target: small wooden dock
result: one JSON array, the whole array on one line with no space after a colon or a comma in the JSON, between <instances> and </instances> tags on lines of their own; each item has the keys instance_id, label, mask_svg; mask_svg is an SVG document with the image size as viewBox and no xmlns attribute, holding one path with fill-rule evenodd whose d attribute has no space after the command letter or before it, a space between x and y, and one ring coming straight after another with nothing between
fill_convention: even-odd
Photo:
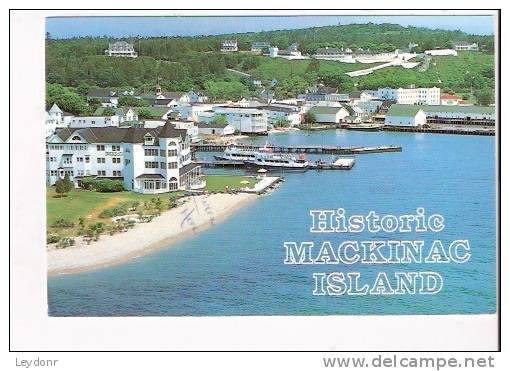
<instances>
[{"instance_id":1,"label":"small wooden dock","mask_svg":"<svg viewBox=\"0 0 510 371\"><path fill-rule=\"evenodd\" d=\"M330 146L301 145L296 146L267 145L267 148L271 149L273 153L296 153L319 154L345 155L393 152L401 152L403 147L395 145L371 147L352 147ZM202 152L222 152L230 145L220 144L207 143L203 144L192 144L191 147L193 151ZM240 149L256 151L262 146L260 145L236 144L230 146L234 146Z\"/></svg>"}]
</instances>

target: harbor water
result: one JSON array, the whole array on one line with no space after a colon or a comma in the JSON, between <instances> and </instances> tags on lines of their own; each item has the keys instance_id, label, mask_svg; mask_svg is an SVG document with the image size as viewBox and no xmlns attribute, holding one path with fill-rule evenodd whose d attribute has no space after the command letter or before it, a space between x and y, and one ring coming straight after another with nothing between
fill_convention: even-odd
<instances>
[{"instance_id":1,"label":"harbor water","mask_svg":"<svg viewBox=\"0 0 510 371\"><path fill-rule=\"evenodd\" d=\"M268 140L274 144L291 145L305 144L313 145L366 146L402 145L402 152L358 155L353 169L348 171L314 171L284 174L285 181L280 188L237 211L226 220L190 238L169 247L118 265L82 273L48 277L49 314L53 316L209 316L232 315L294 315L443 314L494 313L496 309L496 212L495 137L386 132L360 132L341 130L331 130L322 132L299 132L270 134L268 138L245 139L262 145ZM437 238L447 247L454 240L469 240L471 256L464 264L423 264L286 265L284 241L312 241L318 244L329 239L333 245L349 240L424 240L427 247ZM321 296L313 295L314 285L313 272L343 272L356 271L369 282L382 270L389 275L397 271L436 271L443 277L442 290L435 295L403 295ZM347 213L365 215L372 210L380 214L413 214L421 206L428 214L437 213L444 217L445 229L439 233L376 233L310 234L311 222L309 211L313 209L345 209ZM241 170L215 169L210 171L230 174Z\"/></svg>"}]
</instances>

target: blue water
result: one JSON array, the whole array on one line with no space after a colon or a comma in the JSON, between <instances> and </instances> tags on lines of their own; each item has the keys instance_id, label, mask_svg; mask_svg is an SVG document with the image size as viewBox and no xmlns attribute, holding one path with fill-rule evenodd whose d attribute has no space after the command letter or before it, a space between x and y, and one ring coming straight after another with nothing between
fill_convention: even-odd
<instances>
[{"instance_id":1,"label":"blue water","mask_svg":"<svg viewBox=\"0 0 510 371\"><path fill-rule=\"evenodd\" d=\"M227 220L181 243L124 264L84 273L51 277L48 282L49 314L55 316L145 316L162 315L189 316L228 315L419 314L490 313L496 312L496 286L495 141L493 137L397 133L368 133L337 130L328 132L279 134L269 135L270 142L286 144L402 145L402 153L357 155L355 167L350 171L309 172L301 174L286 174L282 188L238 211ZM440 239L447 249L450 242L457 239L469 239L472 255L468 263L388 265L284 265L284 241L313 241L318 244L329 239L334 246L347 239L364 240L383 239L409 239L424 240L427 248L434 239ZM441 233L371 234L322 234L311 236L309 209L334 209L343 207L350 214L363 214L373 210L381 214L411 214L419 207L424 207L428 213L439 213L445 217L445 228ZM342 296L314 296L312 272L344 272L359 271L368 284L378 271L386 271L389 277L393 271L435 271L443 275L444 288L436 295ZM262 144L266 139L254 139Z\"/></svg>"}]
</instances>

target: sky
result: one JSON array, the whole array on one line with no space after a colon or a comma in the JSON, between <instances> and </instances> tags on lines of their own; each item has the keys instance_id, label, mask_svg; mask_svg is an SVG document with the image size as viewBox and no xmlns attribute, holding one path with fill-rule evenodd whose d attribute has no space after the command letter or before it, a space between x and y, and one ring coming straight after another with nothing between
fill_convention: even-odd
<instances>
[{"instance_id":1,"label":"sky","mask_svg":"<svg viewBox=\"0 0 510 371\"><path fill-rule=\"evenodd\" d=\"M212 35L304 28L316 26L321 26L356 23L394 23L406 26L412 26L451 30L460 30L470 34L487 35L494 34L494 16L444 16L435 15L431 16L286 16L271 16L263 17L259 16L203 17L63 17L46 18L46 31L50 33L52 38L68 38L84 36L106 36L118 38L133 36L183 36Z\"/></svg>"}]
</instances>

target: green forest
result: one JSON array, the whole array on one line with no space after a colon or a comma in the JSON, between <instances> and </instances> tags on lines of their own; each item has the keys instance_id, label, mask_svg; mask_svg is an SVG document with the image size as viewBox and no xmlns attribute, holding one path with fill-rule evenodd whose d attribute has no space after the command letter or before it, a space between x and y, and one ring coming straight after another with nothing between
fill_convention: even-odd
<instances>
[{"instance_id":1,"label":"green forest","mask_svg":"<svg viewBox=\"0 0 510 371\"><path fill-rule=\"evenodd\" d=\"M116 41L108 38L78 38L61 40L53 39L48 33L46 41L46 57L47 105L56 102L72 113L87 113L91 109L85 105L84 95L93 87L133 88L139 92L151 92L158 80L165 91L188 91L192 89L203 91L214 100L233 99L254 95L260 90L251 81L259 79L266 88L276 78L275 93L280 98L294 96L310 86L320 83L348 92L381 87L401 87L413 84L417 86L437 86L448 92L454 92L469 100L483 104L492 103L494 99L495 77L494 40L492 36L469 35L459 31L446 31L386 24L353 24L292 30L213 36L187 37L125 38L133 44L140 57L133 59L104 57L104 50L108 48L108 43ZM372 66L364 64L347 64L331 61L305 60L290 61L279 58L269 58L249 52L252 41L267 41L283 50L296 41L302 53L314 53L317 48L326 46L370 49L374 51L387 51L407 47L410 42L418 44L415 50L419 52L426 49L450 47L453 41L478 42L481 52L459 52L459 57L437 57L432 59L425 70L407 69L399 67L385 68L367 76L351 78L343 73ZM219 48L223 39L237 39L240 51L236 53L220 53ZM250 74L251 78L242 77L226 69L232 69Z\"/></svg>"}]
</instances>

